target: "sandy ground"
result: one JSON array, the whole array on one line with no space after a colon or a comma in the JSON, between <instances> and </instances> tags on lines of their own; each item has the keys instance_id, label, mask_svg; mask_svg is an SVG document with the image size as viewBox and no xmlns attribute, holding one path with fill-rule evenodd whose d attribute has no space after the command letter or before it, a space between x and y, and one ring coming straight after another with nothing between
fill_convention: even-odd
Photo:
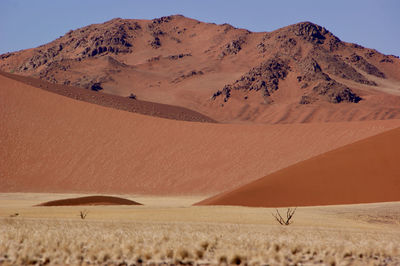
<instances>
[{"instance_id":1,"label":"sandy ground","mask_svg":"<svg viewBox=\"0 0 400 266\"><path fill-rule=\"evenodd\" d=\"M209 195L237 187L295 163L325 152L396 127L400 126L400 120L330 123L321 123L278 125L248 125L200 123L169 120L126 112L75 100L49 92L0 76L0 118L3 124L0 128L0 154L5 160L0 160L0 192L89 192L164 195Z\"/></svg>"},{"instance_id":2,"label":"sandy ground","mask_svg":"<svg viewBox=\"0 0 400 266\"><path fill-rule=\"evenodd\" d=\"M47 259L53 263L94 263L98 264L142 261L146 263L157 262L177 263L192 262L217 264L222 262L235 263L235 259L252 264L263 263L282 264L305 263L326 264L334 262L341 264L368 265L372 263L395 265L400 262L399 251L397 243L400 238L400 202L372 204L326 206L322 207L298 207L290 226L279 226L271 214L275 209L262 208L215 206L190 207L192 203L198 201L200 197L143 197L131 195L123 195L127 199L143 202L145 206L82 206L60 207L31 207L39 202L78 196L73 194L1 193L0 198L0 232L0 260L4 262L26 263L30 260L43 261ZM84 209L88 211L86 219L82 220L79 216L79 212ZM57 239L59 248L50 249ZM286 209L279 209L283 215ZM28 233L30 239L25 239Z\"/></svg>"},{"instance_id":3,"label":"sandy ground","mask_svg":"<svg viewBox=\"0 0 400 266\"><path fill-rule=\"evenodd\" d=\"M144 206L66 206L48 207L34 206L48 201L89 195L75 194L35 193L0 193L0 216L4 218L19 212L18 219L56 219L79 220L79 211L85 209L89 211L88 220L100 221L105 220L125 221L182 222L207 222L230 223L261 224L276 225L275 221L271 214L276 209L272 208L261 208L226 206L191 206L205 197L193 197L187 196L179 197L157 196L123 195L118 196L142 203ZM294 218L296 226L315 226L319 224L330 227L374 228L374 229L393 228L400 224L400 203L396 202L386 203L321 206L309 207L299 207ZM279 208L279 210L286 210L286 208Z\"/></svg>"}]
</instances>

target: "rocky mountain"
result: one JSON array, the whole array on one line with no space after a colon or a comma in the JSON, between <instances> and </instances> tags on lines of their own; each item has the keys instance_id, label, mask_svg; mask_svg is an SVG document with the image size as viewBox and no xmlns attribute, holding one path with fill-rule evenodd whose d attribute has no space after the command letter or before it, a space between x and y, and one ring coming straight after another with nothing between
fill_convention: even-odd
<instances>
[{"instance_id":1,"label":"rocky mountain","mask_svg":"<svg viewBox=\"0 0 400 266\"><path fill-rule=\"evenodd\" d=\"M397 56L384 55L375 50L342 41L325 28L310 22L302 22L270 32L252 32L226 24L220 25L202 22L179 15L173 15L152 20L116 19L100 24L95 24L71 31L50 43L31 49L0 55L0 70L8 72L35 77L58 84L71 85L127 97L132 93L142 100L180 106L192 109L219 121L230 122L288 123L297 122L366 120L400 118L400 60Z\"/></svg>"}]
</instances>

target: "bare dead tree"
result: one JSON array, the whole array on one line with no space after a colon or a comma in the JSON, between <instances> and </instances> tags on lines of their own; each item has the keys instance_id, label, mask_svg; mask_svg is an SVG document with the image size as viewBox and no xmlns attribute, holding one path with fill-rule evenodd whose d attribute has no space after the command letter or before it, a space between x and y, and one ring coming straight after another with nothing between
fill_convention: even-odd
<instances>
[{"instance_id":1,"label":"bare dead tree","mask_svg":"<svg viewBox=\"0 0 400 266\"><path fill-rule=\"evenodd\" d=\"M88 211L86 210L82 210L84 211L80 211L80 217L81 219L85 219L88 213Z\"/></svg>"},{"instance_id":2,"label":"bare dead tree","mask_svg":"<svg viewBox=\"0 0 400 266\"><path fill-rule=\"evenodd\" d=\"M297 207L295 208L288 208L286 214L286 219L283 218L279 212L277 208L276 210L276 214L272 213L272 216L280 223L278 224L285 225L289 225L294 221L291 221L295 212L297 208Z\"/></svg>"}]
</instances>

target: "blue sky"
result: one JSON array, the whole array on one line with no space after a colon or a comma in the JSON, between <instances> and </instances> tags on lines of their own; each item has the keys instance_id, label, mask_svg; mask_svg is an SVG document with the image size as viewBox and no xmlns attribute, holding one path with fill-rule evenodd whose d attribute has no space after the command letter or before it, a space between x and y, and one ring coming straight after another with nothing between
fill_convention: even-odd
<instances>
[{"instance_id":1,"label":"blue sky","mask_svg":"<svg viewBox=\"0 0 400 266\"><path fill-rule=\"evenodd\" d=\"M207 22L213 22L218 24L229 23L236 27L244 28L254 31L271 31L287 25L303 21L310 21L325 27L344 41L354 42L370 48L374 48L386 54L400 55L400 0L336 0L332 1L316 0L277 0L273 1L263 0L155 0L150 1L118 0L70 0L66 1L50 0L0 0L0 54L7 52L34 47L51 41L71 30L94 23L100 23L116 17L127 18L142 18L149 19L174 14L180 14Z\"/></svg>"}]
</instances>

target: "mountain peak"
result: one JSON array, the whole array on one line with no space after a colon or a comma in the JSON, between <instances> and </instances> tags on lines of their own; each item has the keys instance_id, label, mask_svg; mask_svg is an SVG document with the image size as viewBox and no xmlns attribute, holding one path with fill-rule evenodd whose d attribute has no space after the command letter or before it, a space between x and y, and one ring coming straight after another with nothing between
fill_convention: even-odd
<instances>
[{"instance_id":1,"label":"mountain peak","mask_svg":"<svg viewBox=\"0 0 400 266\"><path fill-rule=\"evenodd\" d=\"M329 37L333 38L338 41L340 41L340 39L331 33L325 28L321 26L311 22L307 21L305 21L288 26L287 29L292 32L297 36L302 37L306 40L312 42L319 44L322 44Z\"/></svg>"},{"instance_id":2,"label":"mountain peak","mask_svg":"<svg viewBox=\"0 0 400 266\"><path fill-rule=\"evenodd\" d=\"M360 119L353 116L351 110L369 105L376 106L369 89L379 90L381 84L399 80L400 75L397 58L385 56L373 50L342 42L324 27L308 21L301 22L270 32L252 32L229 25L201 22L178 14L148 20L115 18L104 23L91 25L71 31L54 41L36 48L0 56L0 70L38 77L51 82L89 88L94 84L101 83L102 91L126 97L133 93L140 99L192 108L220 121L244 120L275 121L302 121L300 113L306 110L318 110L323 107L325 111L311 116L318 121L324 121L340 108L347 108L348 119ZM281 119L278 115L267 116L271 111L280 108L294 110L290 116ZM386 109L379 118L400 116L399 108ZM338 103L342 106L354 105L358 107L332 107L333 103ZM375 111L369 111L365 114L378 118Z\"/></svg>"}]
</instances>

